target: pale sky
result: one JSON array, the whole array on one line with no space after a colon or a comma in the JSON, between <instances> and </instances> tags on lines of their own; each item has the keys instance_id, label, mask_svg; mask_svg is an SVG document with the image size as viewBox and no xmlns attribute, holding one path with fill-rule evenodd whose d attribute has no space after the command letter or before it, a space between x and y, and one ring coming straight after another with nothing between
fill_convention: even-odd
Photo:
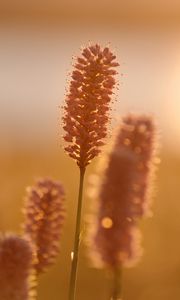
<instances>
[{"instance_id":1,"label":"pale sky","mask_svg":"<svg viewBox=\"0 0 180 300\"><path fill-rule=\"evenodd\" d=\"M119 77L120 82L119 90L115 92L117 96L115 118L129 111L153 114L157 118L163 133L163 138L171 145L180 145L180 101L180 28L152 28L117 26L111 23L94 25L85 24L83 26L66 23L56 24L38 24L31 22L26 24L9 22L3 22L0 31L0 102L1 106L0 115L0 133L3 141L27 143L32 141L53 140L57 134L59 111L58 107L64 99L65 89L68 85L67 76L72 69L71 65L72 55L79 55L81 45L87 45L89 41L106 45L110 41L110 46L116 53L121 66L119 71L125 75Z\"/></svg>"}]
</instances>

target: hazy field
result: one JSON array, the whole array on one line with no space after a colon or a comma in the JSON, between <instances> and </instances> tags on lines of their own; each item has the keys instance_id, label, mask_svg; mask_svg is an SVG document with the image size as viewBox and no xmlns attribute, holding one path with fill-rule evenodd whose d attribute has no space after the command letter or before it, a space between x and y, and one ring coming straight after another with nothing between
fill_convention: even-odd
<instances>
[{"instance_id":1,"label":"hazy field","mask_svg":"<svg viewBox=\"0 0 180 300\"><path fill-rule=\"evenodd\" d=\"M33 147L35 148L28 151L10 149L1 153L0 160L1 169L0 178L1 185L0 218L0 226L1 230L15 231L19 232L22 219L21 209L25 192L25 186L33 184L33 179L42 176L50 176L63 182L66 190L67 219L61 244L61 253L58 261L56 265L40 278L38 290L38 300L46 300L67 299L67 294L70 265L70 255L73 239L74 223L78 183L78 170L74 162L66 156L61 149L50 150ZM180 217L180 206L179 202L180 194L179 182L180 172L180 157L175 157L167 153L162 153L162 161L158 175L158 180L156 185L157 195L153 205L154 217L141 223L143 233L144 255L141 261L137 267L129 270L124 270L123 283L124 299L129 300L170 300L168 299L178 300L180 296L180 243L179 239ZM103 272L90 268L84 247L82 247L79 267L78 290L79 299L106 299L106 292L108 292L108 281ZM84 215L89 211L89 201L85 195L84 202ZM94 171L97 160L88 168L88 174Z\"/></svg>"}]
</instances>

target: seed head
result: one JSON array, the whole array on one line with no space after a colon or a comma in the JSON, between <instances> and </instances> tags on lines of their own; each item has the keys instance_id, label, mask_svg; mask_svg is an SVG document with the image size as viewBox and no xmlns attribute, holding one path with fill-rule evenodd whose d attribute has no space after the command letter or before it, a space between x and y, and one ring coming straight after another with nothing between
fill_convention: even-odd
<instances>
[{"instance_id":1,"label":"seed head","mask_svg":"<svg viewBox=\"0 0 180 300\"><path fill-rule=\"evenodd\" d=\"M0 237L0 299L5 300L28 300L33 299L30 297L31 291L31 286L30 277L32 268L33 254L32 248L28 242L24 239L13 234Z\"/></svg>"},{"instance_id":2,"label":"seed head","mask_svg":"<svg viewBox=\"0 0 180 300\"><path fill-rule=\"evenodd\" d=\"M107 124L109 120L109 115L110 103L115 83L114 75L118 73L113 69L119 65L115 60L116 57L107 47L102 50L98 44L83 49L81 57L78 57L72 73L72 79L70 83L69 92L66 97L66 103L64 107L63 127L65 131L64 140L70 144L65 147L66 152L75 160L80 168L85 168L94 157L98 155L100 151L99 147L103 145L103 138L105 138L107 134Z\"/></svg>"},{"instance_id":3,"label":"seed head","mask_svg":"<svg viewBox=\"0 0 180 300\"><path fill-rule=\"evenodd\" d=\"M140 244L140 233L137 224L137 220L148 213L149 209L149 189L152 184L151 180L155 153L155 128L153 120L149 117L143 116L128 115L124 119L121 127L116 137L112 150L106 160L104 167L103 176L101 173L101 180L96 192L98 203L98 207L94 216L91 222L91 233L89 241L89 246L91 250L91 257L94 263L98 266L104 266L114 268L120 265L131 266L140 258L142 251Z\"/></svg>"},{"instance_id":4,"label":"seed head","mask_svg":"<svg viewBox=\"0 0 180 300\"><path fill-rule=\"evenodd\" d=\"M45 271L48 266L54 263L59 251L59 242L61 234L64 221L64 191L62 186L59 182L48 179L41 179L36 182L34 186L27 189L27 193L24 212L25 220L23 225L24 233L32 242L35 246L37 254L37 260L35 263L35 268L38 273Z\"/></svg>"}]
</instances>

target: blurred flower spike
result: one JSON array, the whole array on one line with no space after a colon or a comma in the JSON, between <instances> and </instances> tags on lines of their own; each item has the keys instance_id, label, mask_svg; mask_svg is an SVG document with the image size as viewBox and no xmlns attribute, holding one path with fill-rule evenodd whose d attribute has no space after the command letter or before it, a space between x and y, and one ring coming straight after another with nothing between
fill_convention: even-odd
<instances>
[{"instance_id":1,"label":"blurred flower spike","mask_svg":"<svg viewBox=\"0 0 180 300\"><path fill-rule=\"evenodd\" d=\"M104 144L103 139L107 134L107 124L109 120L109 114L110 104L115 84L114 75L118 74L114 68L120 65L115 61L116 57L109 49L108 46L101 50L100 45L96 44L83 49L81 57L78 57L72 73L72 79L70 82L69 92L66 97L66 103L64 107L63 127L65 131L64 140L70 144L65 147L66 152L75 160L80 168L83 169L88 165L93 158L99 154L100 150L99 148Z\"/></svg>"},{"instance_id":2,"label":"blurred flower spike","mask_svg":"<svg viewBox=\"0 0 180 300\"><path fill-rule=\"evenodd\" d=\"M39 179L35 184L35 185L27 189L27 193L25 201L24 216L25 218L23 226L25 236L30 240L35 247L37 254L37 259L34 266L38 274L46 270L48 266L54 263L56 259L59 252L59 244L64 221L65 210L64 209L64 190L62 186L59 182L48 179Z\"/></svg>"},{"instance_id":3,"label":"blurred flower spike","mask_svg":"<svg viewBox=\"0 0 180 300\"><path fill-rule=\"evenodd\" d=\"M32 269L33 255L32 247L28 241L16 235L12 234L7 234L0 237L0 299L5 300L30 300L34 299L32 291L33 285L31 285L32 273L31 274Z\"/></svg>"},{"instance_id":4,"label":"blurred flower spike","mask_svg":"<svg viewBox=\"0 0 180 300\"><path fill-rule=\"evenodd\" d=\"M142 256L142 250L140 244L140 233L137 224L138 219L150 213L150 206L151 190L156 157L156 130L152 117L141 115L133 115L129 114L124 118L116 137L112 150L106 158L103 164L103 170L98 185L94 186L96 193L96 197L98 202L96 211L93 217L90 230L89 243L90 251L92 260L97 267L108 267L113 269L119 266L131 266Z\"/></svg>"}]
</instances>

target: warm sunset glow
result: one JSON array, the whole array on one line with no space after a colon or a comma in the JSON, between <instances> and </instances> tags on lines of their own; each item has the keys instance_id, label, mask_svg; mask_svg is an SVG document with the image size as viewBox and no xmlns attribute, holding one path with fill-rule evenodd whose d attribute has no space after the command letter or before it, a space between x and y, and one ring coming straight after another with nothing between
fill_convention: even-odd
<instances>
[{"instance_id":1,"label":"warm sunset glow","mask_svg":"<svg viewBox=\"0 0 180 300\"><path fill-rule=\"evenodd\" d=\"M75 163L63 153L62 129L60 123L63 112L62 108L73 68L71 58L74 63L82 48L95 43L111 48L120 63L118 79L120 83L114 91L114 107L112 111L112 124L108 131L109 136L123 114L130 113L150 114L155 118L159 132L161 163L156 184L157 198L153 205L154 218L140 224L143 237L142 243L145 253L141 262L135 269L127 271L123 279L123 300L180 300L180 244L179 239L180 217L180 189L179 185L180 171L180 0L148 0L116 1L96 0L86 1L48 0L26 1L2 0L0 6L0 144L0 231L21 232L20 225L23 220L21 210L25 186L33 184L35 178L47 176L60 180L67 189L67 220L57 265L53 266L49 273L43 276L38 287L38 300L67 299L67 289L71 261L73 257L72 249L75 212L77 198L74 194L78 191L77 170ZM80 262L77 299L93 299L104 300L108 283L101 273L89 267L84 253ZM110 234L114 224L111 215L106 212L101 216L100 226L103 230ZM85 196L83 217L91 212L91 201ZM135 180L129 192L137 195L142 187ZM92 174L98 165L97 157L89 167L88 172ZM140 205L140 195L133 197L134 205ZM36 222L41 222L44 216L42 212L36 216ZM142 147L137 146L134 150L137 155L141 155ZM125 146L130 147L132 142L128 138L123 141ZM80 244L82 244L86 230L86 225L80 237ZM143 171L145 164L138 163L138 170ZM125 252L121 251L118 255L125 260ZM57 197L56 191L52 190L52 197ZM133 222L127 218L127 222L130 227ZM156 158L154 164L159 163L160 159ZM140 131L145 132L143 126Z\"/></svg>"}]
</instances>

